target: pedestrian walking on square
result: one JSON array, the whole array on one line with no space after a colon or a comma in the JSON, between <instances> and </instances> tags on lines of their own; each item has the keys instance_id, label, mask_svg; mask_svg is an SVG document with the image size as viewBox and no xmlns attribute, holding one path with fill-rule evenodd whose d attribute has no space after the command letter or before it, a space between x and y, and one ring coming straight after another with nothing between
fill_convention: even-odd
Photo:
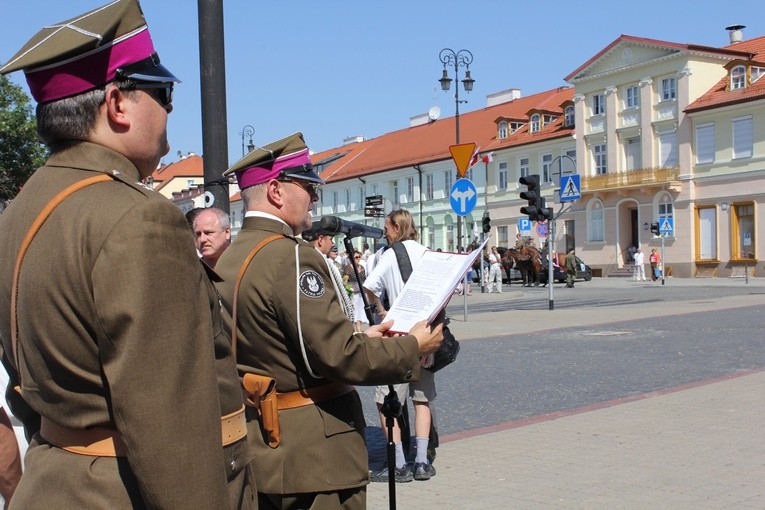
<instances>
[{"instance_id":1,"label":"pedestrian walking on square","mask_svg":"<svg viewBox=\"0 0 765 510\"><path fill-rule=\"evenodd\" d=\"M489 270L488 293L492 293L494 286L500 294L502 292L501 260L501 257L496 246L492 246L491 251L488 256L490 266Z\"/></svg>"},{"instance_id":2,"label":"pedestrian walking on square","mask_svg":"<svg viewBox=\"0 0 765 510\"><path fill-rule=\"evenodd\" d=\"M566 287L573 288L576 277L577 271L577 262L575 253L575 249L572 247L569 251L565 258L566 278Z\"/></svg>"},{"instance_id":3,"label":"pedestrian walking on square","mask_svg":"<svg viewBox=\"0 0 765 510\"><path fill-rule=\"evenodd\" d=\"M644 255L641 249L637 247L634 257L634 265L635 269L634 276L634 281L647 281L645 274L644 259Z\"/></svg>"}]
</instances>

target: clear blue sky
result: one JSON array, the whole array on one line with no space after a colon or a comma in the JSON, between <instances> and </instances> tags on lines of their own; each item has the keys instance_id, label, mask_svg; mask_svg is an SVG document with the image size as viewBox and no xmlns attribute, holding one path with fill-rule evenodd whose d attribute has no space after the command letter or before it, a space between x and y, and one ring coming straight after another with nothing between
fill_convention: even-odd
<instances>
[{"instance_id":1,"label":"clear blue sky","mask_svg":"<svg viewBox=\"0 0 765 510\"><path fill-rule=\"evenodd\" d=\"M437 81L443 69L438 57L441 48L469 49L475 57L470 71L476 83L472 94L460 93L462 113L485 107L487 94L520 87L524 96L565 85L563 78L622 34L679 42L718 46L728 45L727 25L746 24L745 39L765 35L761 0L698 1L652 0L620 4L594 0L554 1L352 0L224 0L229 164L241 158L241 129L248 124L255 128L254 144L263 144L301 130L314 152L340 146L344 137L359 135L369 138L408 127L410 117L440 106L443 117L454 116L454 92L442 92ZM176 89L174 107L169 124L170 154L163 159L167 164L176 160L176 151L202 153L197 4L195 0L142 0L142 5L157 49L165 65L184 81ZM5 62L44 24L62 21L103 4L107 0L2 0L4 26L0 33L0 61ZM10 79L27 87L21 73L16 73Z\"/></svg>"}]
</instances>

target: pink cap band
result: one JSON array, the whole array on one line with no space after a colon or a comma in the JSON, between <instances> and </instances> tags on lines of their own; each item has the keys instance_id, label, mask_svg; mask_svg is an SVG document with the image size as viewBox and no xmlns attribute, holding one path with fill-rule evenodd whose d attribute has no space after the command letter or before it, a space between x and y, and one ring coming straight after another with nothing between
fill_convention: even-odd
<instances>
[{"instance_id":1,"label":"pink cap band","mask_svg":"<svg viewBox=\"0 0 765 510\"><path fill-rule=\"evenodd\" d=\"M39 70L26 71L26 78L33 96L37 102L49 102L82 93L99 87L115 79L116 69L145 59L154 53L154 47L148 30L145 25L141 30L122 40L98 49L81 57Z\"/></svg>"},{"instance_id":2,"label":"pink cap band","mask_svg":"<svg viewBox=\"0 0 765 510\"><path fill-rule=\"evenodd\" d=\"M237 178L238 186L242 189L269 181L278 177L281 171L288 168L299 166L310 163L309 150L307 148L298 152L283 156L264 164L256 166L249 167L235 173Z\"/></svg>"}]
</instances>

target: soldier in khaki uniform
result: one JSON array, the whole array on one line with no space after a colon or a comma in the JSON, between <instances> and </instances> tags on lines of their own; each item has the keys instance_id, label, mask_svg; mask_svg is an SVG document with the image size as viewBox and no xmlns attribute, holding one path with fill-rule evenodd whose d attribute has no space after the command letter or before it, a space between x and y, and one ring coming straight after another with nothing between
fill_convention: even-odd
<instances>
[{"instance_id":1,"label":"soldier in khaki uniform","mask_svg":"<svg viewBox=\"0 0 765 510\"><path fill-rule=\"evenodd\" d=\"M236 315L235 345L238 365L252 402L259 405L260 416L254 408L248 416L248 439L254 450L260 509L304 508L365 508L368 462L364 436L365 423L360 398L351 384L379 384L411 381L419 379L419 355L434 352L442 339L442 325L431 328L420 322L409 335L383 339L382 334L390 325L376 326L357 334L341 308L326 265L317 249L295 236L311 227L310 207L318 199L317 188L323 182L311 167L308 151L300 133L256 149L223 174L236 173L246 211L242 229L215 267L224 280L218 286L225 310ZM248 387L247 380L259 377L265 384ZM246 266L254 247L262 246ZM242 273L243 277L236 293L237 277ZM235 319L224 314L224 318L230 325ZM275 379L274 393L268 377ZM273 236L271 243L260 244Z\"/></svg>"},{"instance_id":2,"label":"soldier in khaki uniform","mask_svg":"<svg viewBox=\"0 0 765 510\"><path fill-rule=\"evenodd\" d=\"M53 152L45 165L37 170L0 218L0 325L2 359L12 377L7 394L14 412L23 422L32 439L25 459L25 469L10 508L64 508L117 509L140 508L215 509L256 507L254 477L249 466L252 456L247 440L242 396L228 337L222 330L217 293L197 255L184 215L164 197L140 184L169 150L165 130L176 78L159 63L137 0L120 0L68 21L42 29L0 72L24 69L37 104L38 131ZM61 192L70 193L46 216L42 213ZM44 219L36 232L29 227ZM74 191L70 185L89 185Z\"/></svg>"}]
</instances>

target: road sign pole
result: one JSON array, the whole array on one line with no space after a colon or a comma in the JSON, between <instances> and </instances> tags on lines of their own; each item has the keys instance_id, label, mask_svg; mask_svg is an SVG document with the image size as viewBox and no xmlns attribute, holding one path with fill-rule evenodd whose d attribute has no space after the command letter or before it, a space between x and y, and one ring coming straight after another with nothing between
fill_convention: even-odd
<instances>
[{"instance_id":1,"label":"road sign pole","mask_svg":"<svg viewBox=\"0 0 765 510\"><path fill-rule=\"evenodd\" d=\"M664 237L665 237L662 233L661 238L661 275L662 285L665 285L665 244Z\"/></svg>"},{"instance_id":2,"label":"road sign pole","mask_svg":"<svg viewBox=\"0 0 765 510\"><path fill-rule=\"evenodd\" d=\"M553 267L553 243L550 241L555 239L555 223L554 219L549 219L550 230L548 233L547 244L548 266L548 290L549 310L554 310L553 283L554 272Z\"/></svg>"},{"instance_id":3,"label":"road sign pole","mask_svg":"<svg viewBox=\"0 0 765 510\"><path fill-rule=\"evenodd\" d=\"M469 283L468 278L466 273L464 277L463 292L463 315L464 315L463 319L466 323L468 320L468 310L467 305L468 287ZM458 217L465 222L463 231L467 232L467 226L466 217ZM460 239L460 243L462 243L464 252L467 252L466 245L464 244L462 239Z\"/></svg>"}]
</instances>

